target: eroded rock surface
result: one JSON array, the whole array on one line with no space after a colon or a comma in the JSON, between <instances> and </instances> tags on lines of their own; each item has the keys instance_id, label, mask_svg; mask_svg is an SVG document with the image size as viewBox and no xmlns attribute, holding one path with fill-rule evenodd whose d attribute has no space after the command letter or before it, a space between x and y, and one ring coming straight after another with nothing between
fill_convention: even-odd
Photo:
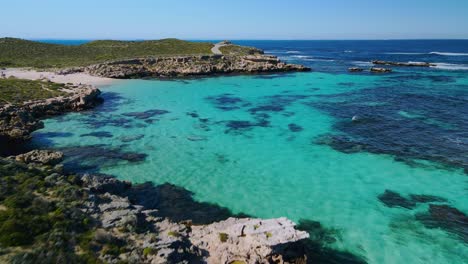
<instances>
[{"instance_id":1,"label":"eroded rock surface","mask_svg":"<svg viewBox=\"0 0 468 264\"><path fill-rule=\"evenodd\" d=\"M278 72L305 71L310 71L310 69L301 65L290 64L280 61L276 56L262 55L232 56L213 55L207 56L164 57L156 58L141 58L116 61L88 66L80 69L71 69L70 72L82 71L95 76L124 79L129 78L139 78L143 77L166 78L192 76L198 76L218 74L253 73Z\"/></svg>"},{"instance_id":2,"label":"eroded rock surface","mask_svg":"<svg viewBox=\"0 0 468 264\"><path fill-rule=\"evenodd\" d=\"M63 153L55 151L47 150L34 150L27 153L21 154L14 157L16 161L18 161L29 164L32 163L32 164L51 165L55 165L59 163L63 160Z\"/></svg>"},{"instance_id":3,"label":"eroded rock surface","mask_svg":"<svg viewBox=\"0 0 468 264\"><path fill-rule=\"evenodd\" d=\"M91 86L84 85L78 86L70 86L66 88L67 95L43 100L23 102L23 104L15 105L8 104L0 107L0 141L23 141L29 139L32 132L43 127L43 125L40 119L48 116L63 114L64 112L85 110L93 107L102 102L100 95L100 90Z\"/></svg>"}]
</instances>

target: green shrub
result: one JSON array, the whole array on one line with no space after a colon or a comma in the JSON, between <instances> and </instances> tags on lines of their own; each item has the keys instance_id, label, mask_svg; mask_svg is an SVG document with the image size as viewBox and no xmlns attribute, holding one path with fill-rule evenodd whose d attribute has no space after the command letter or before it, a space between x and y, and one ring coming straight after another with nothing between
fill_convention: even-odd
<instances>
[{"instance_id":1,"label":"green shrub","mask_svg":"<svg viewBox=\"0 0 468 264\"><path fill-rule=\"evenodd\" d=\"M227 241L229 237L228 234L224 233L219 233L219 237L220 241L224 243L225 242Z\"/></svg>"}]
</instances>

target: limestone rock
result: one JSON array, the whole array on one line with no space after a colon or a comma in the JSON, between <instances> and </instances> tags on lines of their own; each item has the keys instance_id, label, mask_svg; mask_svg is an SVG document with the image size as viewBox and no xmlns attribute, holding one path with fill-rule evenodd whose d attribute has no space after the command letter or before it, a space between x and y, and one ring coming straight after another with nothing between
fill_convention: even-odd
<instances>
[{"instance_id":1,"label":"limestone rock","mask_svg":"<svg viewBox=\"0 0 468 264\"><path fill-rule=\"evenodd\" d=\"M30 163L45 165L55 165L59 163L63 160L63 154L64 153L55 151L47 150L34 150L27 153L21 154L16 156L15 159L17 161L29 164Z\"/></svg>"},{"instance_id":2,"label":"limestone rock","mask_svg":"<svg viewBox=\"0 0 468 264\"><path fill-rule=\"evenodd\" d=\"M289 64L283 62L274 56L264 55L256 54L258 55L236 56L210 55L196 56L166 57L153 57L124 60L110 62L88 66L83 69L84 72L96 76L122 79L143 77L166 78L220 74L251 73L278 72L305 71L310 71L310 69L301 65Z\"/></svg>"},{"instance_id":3,"label":"limestone rock","mask_svg":"<svg viewBox=\"0 0 468 264\"><path fill-rule=\"evenodd\" d=\"M25 102L20 105L6 105L0 106L0 141L23 141L29 139L32 132L43 127L43 123L39 119L49 116L57 115L72 111L82 111L93 107L102 102L102 98L100 98L100 90L88 85L82 85L80 86L68 86L64 91L69 93L67 95L43 100Z\"/></svg>"},{"instance_id":4,"label":"limestone rock","mask_svg":"<svg viewBox=\"0 0 468 264\"><path fill-rule=\"evenodd\" d=\"M271 219L267 220L246 218L244 219L228 218L227 220L204 226L193 226L190 239L194 245L209 252L208 263L230 263L234 261L243 261L246 263L268 263L268 260L277 255L281 255L280 246L286 244L295 242L309 237L308 233L294 229L295 223L285 218Z\"/></svg>"},{"instance_id":5,"label":"limestone rock","mask_svg":"<svg viewBox=\"0 0 468 264\"><path fill-rule=\"evenodd\" d=\"M371 72L376 73L385 73L392 72L392 69L384 68L380 68L374 67L370 69Z\"/></svg>"}]
</instances>

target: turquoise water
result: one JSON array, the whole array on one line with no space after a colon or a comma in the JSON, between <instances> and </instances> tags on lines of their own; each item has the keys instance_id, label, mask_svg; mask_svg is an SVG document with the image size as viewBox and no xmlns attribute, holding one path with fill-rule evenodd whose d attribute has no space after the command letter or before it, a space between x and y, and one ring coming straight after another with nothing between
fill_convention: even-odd
<instances>
[{"instance_id":1,"label":"turquoise water","mask_svg":"<svg viewBox=\"0 0 468 264\"><path fill-rule=\"evenodd\" d=\"M352 124L352 116L363 116L349 104L371 107L377 111L393 103L384 93L402 87L393 75L384 76L317 73L299 73L279 76L242 76L173 81L131 80L118 82L102 89L107 100L105 104L94 111L69 114L65 116L46 120L44 129L35 133L33 142L38 145L71 151L70 164L90 165L89 170L114 175L121 179L138 183L149 181L159 184L167 182L183 187L193 192L195 200L211 202L228 208L235 213L242 213L265 218L285 216L297 221L304 219L318 221L326 228L335 230L336 241L327 243L327 247L348 251L372 263L465 263L468 258L468 243L454 233L441 228L428 228L415 217L428 211L429 203L419 203L412 209L386 206L378 197L388 189L407 197L411 194L435 195L447 199L446 203L462 212L468 212L467 177L463 170L463 152L452 159L450 149L434 155L418 156L421 151L409 157L392 149L385 149L376 142L378 133L360 133L339 124ZM434 129L433 133L441 133L446 126L459 127L453 133L464 132L463 124L440 119L409 101L407 105L384 108L389 119L382 119L382 129L389 129L396 124L406 126L419 121L422 129ZM410 79L412 90L422 95L466 92L468 78L460 73L443 72L444 76L452 78L448 83L435 82L423 77ZM127 153L145 154L140 159L127 161L110 157L100 159L100 154L80 156L79 146L94 146L97 150L105 148ZM368 143L361 151L346 151L335 145L323 141L324 135L350 135ZM411 129L399 136L416 137ZM437 73L420 73L426 76L441 76ZM396 136L392 145L402 144ZM169 111L145 112L154 109ZM441 163L436 157L444 156ZM364 96L365 102L359 101Z\"/></svg>"}]
</instances>

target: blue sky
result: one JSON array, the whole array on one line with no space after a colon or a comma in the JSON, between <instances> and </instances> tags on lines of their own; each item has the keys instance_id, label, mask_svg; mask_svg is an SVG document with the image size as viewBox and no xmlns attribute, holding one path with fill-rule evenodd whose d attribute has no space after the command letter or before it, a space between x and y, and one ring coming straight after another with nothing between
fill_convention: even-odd
<instances>
[{"instance_id":1,"label":"blue sky","mask_svg":"<svg viewBox=\"0 0 468 264\"><path fill-rule=\"evenodd\" d=\"M0 0L0 37L75 39L153 39L172 37L187 39L396 39L419 38L468 38L468 0L290 0L237 0L229 1L217 0L126 0Z\"/></svg>"}]
</instances>

